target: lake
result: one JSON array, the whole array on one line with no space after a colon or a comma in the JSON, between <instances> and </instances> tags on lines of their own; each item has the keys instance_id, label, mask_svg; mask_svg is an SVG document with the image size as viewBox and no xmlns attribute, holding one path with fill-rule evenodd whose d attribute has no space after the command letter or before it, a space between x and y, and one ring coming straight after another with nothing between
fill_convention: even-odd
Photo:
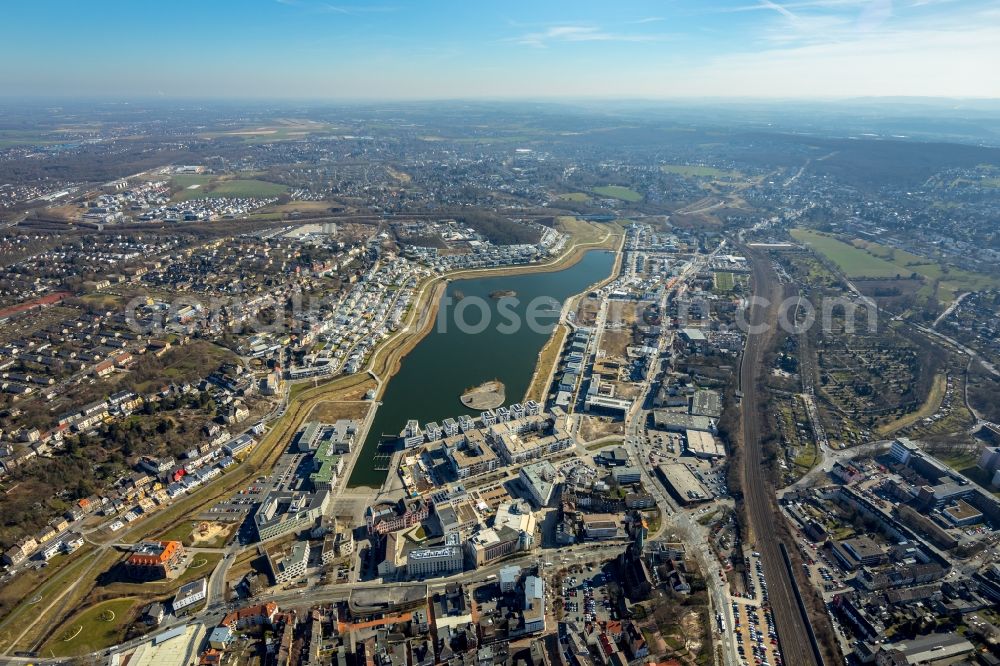
<instances>
[{"instance_id":1,"label":"lake","mask_svg":"<svg viewBox=\"0 0 1000 666\"><path fill-rule=\"evenodd\" d=\"M374 461L383 435L396 437L409 419L417 419L422 425L467 413L475 418L460 402L460 395L468 388L496 378L506 385L506 404L522 401L533 375L538 354L550 336L559 308L565 300L609 276L614 264L615 253L604 250L590 250L572 266L556 272L545 272L452 281L445 292L434 328L402 361L399 372L390 379L349 481L349 486L381 486L387 471L375 469ZM528 326L528 311L538 313L532 319L543 326ZM547 303L557 303L554 314ZM511 292L516 296L501 296Z\"/></svg>"}]
</instances>

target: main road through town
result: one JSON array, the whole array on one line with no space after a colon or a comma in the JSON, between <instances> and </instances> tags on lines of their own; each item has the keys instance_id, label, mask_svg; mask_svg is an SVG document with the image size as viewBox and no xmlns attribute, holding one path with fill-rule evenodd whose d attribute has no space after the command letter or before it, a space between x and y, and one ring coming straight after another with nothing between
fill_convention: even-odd
<instances>
[{"instance_id":1,"label":"main road through town","mask_svg":"<svg viewBox=\"0 0 1000 666\"><path fill-rule=\"evenodd\" d=\"M740 369L740 386L743 396L741 408L743 451L743 489L747 515L755 547L761 554L761 560L768 585L768 594L785 663L797 666L819 665L810 644L809 620L800 610L793 587L796 583L784 561L779 545L779 538L774 529L774 521L778 519L775 494L763 461L761 442L761 407L758 386L762 373L762 356L778 322L777 315L781 294L766 257L754 255L753 260L753 292L756 297L770 299L770 305L758 304L747 307L746 320L750 325Z\"/></svg>"}]
</instances>

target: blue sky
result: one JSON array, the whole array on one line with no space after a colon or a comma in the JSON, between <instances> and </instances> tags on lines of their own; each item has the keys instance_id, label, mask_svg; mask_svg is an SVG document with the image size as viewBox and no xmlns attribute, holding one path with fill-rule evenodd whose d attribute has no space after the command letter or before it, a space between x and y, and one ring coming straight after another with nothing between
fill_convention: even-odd
<instances>
[{"instance_id":1,"label":"blue sky","mask_svg":"<svg viewBox=\"0 0 1000 666\"><path fill-rule=\"evenodd\" d=\"M1000 4L995 0L666 0L651 2L394 0L355 2L304 0L99 1L7 0L3 7L4 37L0 45L0 96L55 96L388 99L467 98L535 98L846 97L868 95L1000 97Z\"/></svg>"}]
</instances>

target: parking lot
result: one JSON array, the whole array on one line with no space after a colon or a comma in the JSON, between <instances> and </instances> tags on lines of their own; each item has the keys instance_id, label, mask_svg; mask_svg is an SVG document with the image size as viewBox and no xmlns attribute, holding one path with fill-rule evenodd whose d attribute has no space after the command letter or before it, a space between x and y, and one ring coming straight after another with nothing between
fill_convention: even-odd
<instances>
[{"instance_id":1,"label":"parking lot","mask_svg":"<svg viewBox=\"0 0 1000 666\"><path fill-rule=\"evenodd\" d=\"M596 566L583 566L581 573L568 573L563 576L558 594L562 601L564 610L563 621L576 623L580 626L591 623L601 623L617 619L617 613L613 608L608 594L606 575Z\"/></svg>"},{"instance_id":2,"label":"parking lot","mask_svg":"<svg viewBox=\"0 0 1000 666\"><path fill-rule=\"evenodd\" d=\"M682 462L692 467L694 476L717 497L722 498L729 497L724 471L721 465L697 458L692 455L684 455L684 437L677 433L659 431L646 428L645 436L639 440L642 445L649 464L655 466L663 463Z\"/></svg>"},{"instance_id":3,"label":"parking lot","mask_svg":"<svg viewBox=\"0 0 1000 666\"><path fill-rule=\"evenodd\" d=\"M731 609L733 614L737 652L743 663L764 666L779 666L782 662L778 648L773 616L768 608L751 603L743 603L733 600Z\"/></svg>"},{"instance_id":4,"label":"parking lot","mask_svg":"<svg viewBox=\"0 0 1000 666\"><path fill-rule=\"evenodd\" d=\"M829 556L826 550L803 538L798 543L803 559L803 567L812 584L823 591L824 599L829 600L837 592L849 588L845 581L848 574L842 571L835 559Z\"/></svg>"}]
</instances>

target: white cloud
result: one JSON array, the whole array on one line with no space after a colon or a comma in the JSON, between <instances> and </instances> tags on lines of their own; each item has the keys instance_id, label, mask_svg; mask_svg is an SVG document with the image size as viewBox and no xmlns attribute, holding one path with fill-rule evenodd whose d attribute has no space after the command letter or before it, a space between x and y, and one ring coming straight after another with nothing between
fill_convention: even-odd
<instances>
[{"instance_id":1,"label":"white cloud","mask_svg":"<svg viewBox=\"0 0 1000 666\"><path fill-rule=\"evenodd\" d=\"M1000 97L1000 74L987 63L1000 62L1000 45L997 25L971 23L964 27L946 26L902 30L844 31L804 45L718 56L709 64L692 69L689 76L678 77L675 88L687 95L712 94L716 95L814 97L869 95L918 95Z\"/></svg>"},{"instance_id":2,"label":"white cloud","mask_svg":"<svg viewBox=\"0 0 1000 666\"><path fill-rule=\"evenodd\" d=\"M554 25L542 31L531 32L506 40L515 43L541 48L557 42L647 42L662 41L666 39L668 35L658 34L609 32L593 26L577 25Z\"/></svg>"}]
</instances>

